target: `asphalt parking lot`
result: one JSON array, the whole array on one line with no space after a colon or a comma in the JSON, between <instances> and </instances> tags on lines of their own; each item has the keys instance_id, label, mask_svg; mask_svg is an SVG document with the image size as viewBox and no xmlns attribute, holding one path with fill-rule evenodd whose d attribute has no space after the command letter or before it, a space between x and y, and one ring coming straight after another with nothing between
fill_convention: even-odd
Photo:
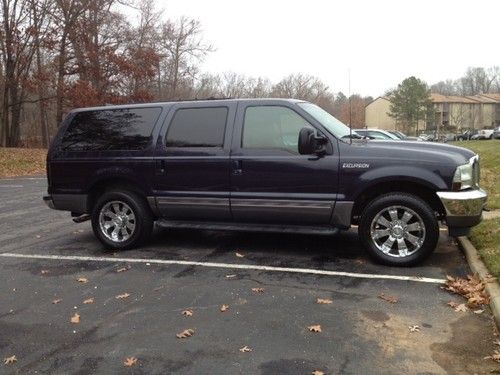
<instances>
[{"instance_id":1,"label":"asphalt parking lot","mask_svg":"<svg viewBox=\"0 0 500 375\"><path fill-rule=\"evenodd\" d=\"M407 269L385 267L373 263L364 253L354 230L334 237L156 229L153 238L145 248L117 253L106 252L93 236L89 222L74 224L67 213L49 210L40 199L47 184L43 178L0 179L0 359L16 355L17 361L10 365L0 364L0 373L43 374L131 373L138 374L309 374L316 370L329 374L486 374L499 369L496 363L482 358L496 350L493 324L490 313L456 312L446 304L450 301L463 302L460 297L451 295L439 287L446 275L465 276L469 271L462 254L443 232L437 252L421 266ZM187 329L195 330L193 337L178 339L176 334ZM133 367L124 367L123 362L128 356L139 359ZM378 297L382 294L399 298L397 303L390 303ZM310 332L307 327L320 324L321 332ZM332 304L316 304L317 298L330 299ZM76 313L81 317L77 325L69 321ZM181 315L186 308L192 310L192 316ZM230 306L226 312L219 311L223 304ZM238 351L245 346L252 348L250 352ZM411 333L410 326L418 326L419 330ZM263 288L263 293L254 292L252 288ZM90 298L94 303L83 304ZM126 298L115 298L128 293Z\"/></svg>"}]
</instances>

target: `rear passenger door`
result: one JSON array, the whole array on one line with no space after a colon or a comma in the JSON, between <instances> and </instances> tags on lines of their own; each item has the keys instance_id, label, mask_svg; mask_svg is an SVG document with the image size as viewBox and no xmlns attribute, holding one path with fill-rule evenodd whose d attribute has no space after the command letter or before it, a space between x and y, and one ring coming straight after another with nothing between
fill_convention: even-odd
<instances>
[{"instance_id":1,"label":"rear passenger door","mask_svg":"<svg viewBox=\"0 0 500 375\"><path fill-rule=\"evenodd\" d=\"M173 104L166 118L159 137L155 157L156 169L154 186L157 206L162 216L170 219L213 220L227 221L231 219L229 196L230 192L230 141L236 106L234 102L225 101L196 103L190 102Z\"/></svg>"}]
</instances>

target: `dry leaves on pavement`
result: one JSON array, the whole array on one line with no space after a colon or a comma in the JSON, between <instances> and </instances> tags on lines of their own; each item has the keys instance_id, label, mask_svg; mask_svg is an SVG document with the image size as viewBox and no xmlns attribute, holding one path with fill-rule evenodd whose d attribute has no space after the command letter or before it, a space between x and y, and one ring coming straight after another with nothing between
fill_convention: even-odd
<instances>
[{"instance_id":1,"label":"dry leaves on pavement","mask_svg":"<svg viewBox=\"0 0 500 375\"><path fill-rule=\"evenodd\" d=\"M61 302L63 300L61 299L54 299L52 302L52 304L57 304Z\"/></svg>"},{"instance_id":2,"label":"dry leaves on pavement","mask_svg":"<svg viewBox=\"0 0 500 375\"><path fill-rule=\"evenodd\" d=\"M88 281L88 279L84 277L81 277L76 280L80 283L87 283Z\"/></svg>"},{"instance_id":3,"label":"dry leaves on pavement","mask_svg":"<svg viewBox=\"0 0 500 375\"><path fill-rule=\"evenodd\" d=\"M44 275L48 274L51 272L48 270L41 270L41 274Z\"/></svg>"},{"instance_id":4,"label":"dry leaves on pavement","mask_svg":"<svg viewBox=\"0 0 500 375\"><path fill-rule=\"evenodd\" d=\"M221 312L225 312L229 309L229 305L223 304L220 308L220 310Z\"/></svg>"},{"instance_id":5,"label":"dry leaves on pavement","mask_svg":"<svg viewBox=\"0 0 500 375\"><path fill-rule=\"evenodd\" d=\"M83 304L93 304L94 302L94 298L90 298L85 300L84 299Z\"/></svg>"},{"instance_id":6,"label":"dry leaves on pavement","mask_svg":"<svg viewBox=\"0 0 500 375\"><path fill-rule=\"evenodd\" d=\"M417 325L413 325L408 327L410 332L418 332L420 331L420 327Z\"/></svg>"},{"instance_id":7,"label":"dry leaves on pavement","mask_svg":"<svg viewBox=\"0 0 500 375\"><path fill-rule=\"evenodd\" d=\"M312 325L307 327L309 331L319 333L317 332L322 332L321 325Z\"/></svg>"},{"instance_id":8,"label":"dry leaves on pavement","mask_svg":"<svg viewBox=\"0 0 500 375\"><path fill-rule=\"evenodd\" d=\"M467 305L470 307L477 307L485 304L489 304L489 297L485 290L485 285L480 279L477 275L468 275L467 278L463 278L447 276L447 280L444 289L453 293L461 295L467 299Z\"/></svg>"},{"instance_id":9,"label":"dry leaves on pavement","mask_svg":"<svg viewBox=\"0 0 500 375\"><path fill-rule=\"evenodd\" d=\"M389 303L394 304L398 302L399 300L399 298L394 296L386 295L383 293L381 293L378 297L383 300Z\"/></svg>"},{"instance_id":10,"label":"dry leaves on pavement","mask_svg":"<svg viewBox=\"0 0 500 375\"><path fill-rule=\"evenodd\" d=\"M117 273L119 273L127 271L132 267L130 266L124 266L126 267L122 267L116 270Z\"/></svg>"},{"instance_id":11,"label":"dry leaves on pavement","mask_svg":"<svg viewBox=\"0 0 500 375\"><path fill-rule=\"evenodd\" d=\"M238 275L234 274L229 274L224 276L226 277L224 278L232 279L230 278L234 278Z\"/></svg>"},{"instance_id":12,"label":"dry leaves on pavement","mask_svg":"<svg viewBox=\"0 0 500 375\"><path fill-rule=\"evenodd\" d=\"M77 313L76 313L71 317L70 322L74 324L79 324L80 322L80 315Z\"/></svg>"},{"instance_id":13,"label":"dry leaves on pavement","mask_svg":"<svg viewBox=\"0 0 500 375\"><path fill-rule=\"evenodd\" d=\"M6 365L10 365L15 363L16 361L17 363L17 359L15 355L12 355L12 356L4 358L4 364Z\"/></svg>"},{"instance_id":14,"label":"dry leaves on pavement","mask_svg":"<svg viewBox=\"0 0 500 375\"><path fill-rule=\"evenodd\" d=\"M452 301L446 303L451 307L457 312L467 312L468 310L467 306L464 303L460 304L456 302Z\"/></svg>"},{"instance_id":15,"label":"dry leaves on pavement","mask_svg":"<svg viewBox=\"0 0 500 375\"><path fill-rule=\"evenodd\" d=\"M116 299L124 299L129 297L130 295L129 293L126 293L122 294L115 296Z\"/></svg>"},{"instance_id":16,"label":"dry leaves on pavement","mask_svg":"<svg viewBox=\"0 0 500 375\"><path fill-rule=\"evenodd\" d=\"M316 370L312 372L311 375L327 375L323 372L324 371Z\"/></svg>"},{"instance_id":17,"label":"dry leaves on pavement","mask_svg":"<svg viewBox=\"0 0 500 375\"><path fill-rule=\"evenodd\" d=\"M244 353L246 352L250 352L253 350L247 346L245 346L241 348L240 347L239 351Z\"/></svg>"},{"instance_id":18,"label":"dry leaves on pavement","mask_svg":"<svg viewBox=\"0 0 500 375\"><path fill-rule=\"evenodd\" d=\"M176 337L180 339L187 338L188 338L194 335L194 330L192 329L187 329L183 331L177 334L176 333Z\"/></svg>"},{"instance_id":19,"label":"dry leaves on pavement","mask_svg":"<svg viewBox=\"0 0 500 375\"><path fill-rule=\"evenodd\" d=\"M316 303L319 304L332 304L333 302L332 300L328 299L317 298L317 299Z\"/></svg>"},{"instance_id":20,"label":"dry leaves on pavement","mask_svg":"<svg viewBox=\"0 0 500 375\"><path fill-rule=\"evenodd\" d=\"M236 257L243 258L246 256L238 252L237 252L235 253Z\"/></svg>"},{"instance_id":21,"label":"dry leaves on pavement","mask_svg":"<svg viewBox=\"0 0 500 375\"><path fill-rule=\"evenodd\" d=\"M189 317L193 316L193 310L189 309L182 311L182 315L187 316L185 317Z\"/></svg>"},{"instance_id":22,"label":"dry leaves on pavement","mask_svg":"<svg viewBox=\"0 0 500 375\"><path fill-rule=\"evenodd\" d=\"M126 367L131 367L137 364L138 359L134 357L127 357L123 364Z\"/></svg>"},{"instance_id":23,"label":"dry leaves on pavement","mask_svg":"<svg viewBox=\"0 0 500 375\"><path fill-rule=\"evenodd\" d=\"M495 350L493 354L489 356L484 357L484 359L490 359L500 363L500 352L499 350Z\"/></svg>"},{"instance_id":24,"label":"dry leaves on pavement","mask_svg":"<svg viewBox=\"0 0 500 375\"><path fill-rule=\"evenodd\" d=\"M258 293L262 293L264 292L264 288L252 288L252 292Z\"/></svg>"}]
</instances>

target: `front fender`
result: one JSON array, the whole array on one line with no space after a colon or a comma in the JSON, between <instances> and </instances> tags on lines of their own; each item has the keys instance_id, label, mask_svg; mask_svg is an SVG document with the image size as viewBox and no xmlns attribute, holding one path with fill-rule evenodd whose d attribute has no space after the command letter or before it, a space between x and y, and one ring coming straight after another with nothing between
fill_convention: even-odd
<instances>
[{"instance_id":1,"label":"front fender","mask_svg":"<svg viewBox=\"0 0 500 375\"><path fill-rule=\"evenodd\" d=\"M449 188L445 178L439 169L435 170L427 169L416 166L400 165L395 165L391 166L383 166L361 172L354 170L343 170L341 180L348 183L340 184L346 188L343 192L344 200L350 200L354 201L361 194L368 189L373 188L377 185L388 183L401 182L412 183L424 186L434 191L445 190Z\"/></svg>"}]
</instances>

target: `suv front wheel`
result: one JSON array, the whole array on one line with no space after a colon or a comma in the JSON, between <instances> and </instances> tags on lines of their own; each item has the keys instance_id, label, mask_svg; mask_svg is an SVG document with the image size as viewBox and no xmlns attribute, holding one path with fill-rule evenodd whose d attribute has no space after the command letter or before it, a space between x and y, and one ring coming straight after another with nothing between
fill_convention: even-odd
<instances>
[{"instance_id":1,"label":"suv front wheel","mask_svg":"<svg viewBox=\"0 0 500 375\"><path fill-rule=\"evenodd\" d=\"M95 235L108 249L117 250L128 249L136 247L142 244L151 234L153 227L153 217L146 201L137 194L129 191L110 191L104 193L97 201L93 208L91 217L93 230Z\"/></svg>"},{"instance_id":2,"label":"suv front wheel","mask_svg":"<svg viewBox=\"0 0 500 375\"><path fill-rule=\"evenodd\" d=\"M360 238L364 246L373 257L381 263L397 266L411 266L421 261L434 251L439 237L439 226L433 210L426 202L414 195L402 193L392 193L378 197L368 204L363 212L358 230Z\"/></svg>"}]
</instances>

